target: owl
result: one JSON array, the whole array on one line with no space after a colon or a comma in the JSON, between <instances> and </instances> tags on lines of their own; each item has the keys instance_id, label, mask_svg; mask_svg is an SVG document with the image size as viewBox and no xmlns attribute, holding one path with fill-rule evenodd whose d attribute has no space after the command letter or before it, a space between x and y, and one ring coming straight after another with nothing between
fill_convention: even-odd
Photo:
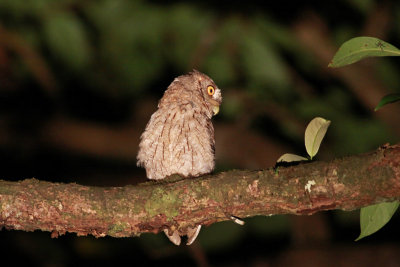
<instances>
[{"instance_id":1,"label":"owl","mask_svg":"<svg viewBox=\"0 0 400 267\"><path fill-rule=\"evenodd\" d=\"M212 116L217 114L222 100L221 92L212 79L199 71L195 70L187 74L177 77L168 87L158 104L158 109L152 115L141 137L137 159L137 165L145 168L148 179L163 179L173 174L177 174L186 178L195 177L212 172L215 164L214 141L214 129L211 120ZM186 234L188 238L187 245L191 244L196 238L200 230L201 224L193 228L189 228ZM179 231L168 232L164 230L165 234L174 244L179 245L181 240Z\"/></svg>"}]
</instances>

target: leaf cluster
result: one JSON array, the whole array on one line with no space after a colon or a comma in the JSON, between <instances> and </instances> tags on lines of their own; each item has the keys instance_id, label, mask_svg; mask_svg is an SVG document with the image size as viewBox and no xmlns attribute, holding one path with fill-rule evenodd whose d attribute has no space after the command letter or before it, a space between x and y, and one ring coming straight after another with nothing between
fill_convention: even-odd
<instances>
[{"instance_id":1,"label":"leaf cluster","mask_svg":"<svg viewBox=\"0 0 400 267\"><path fill-rule=\"evenodd\" d=\"M340 67L355 63L365 58L372 57L400 56L400 50L394 46L380 39L372 37L356 37L342 44L342 45L337 52L328 66L333 68ZM360 214L360 220L361 232L359 236L356 240L357 241L376 232L384 226L388 222L389 222L399 205L399 201L395 201L390 203L382 203L362 208ZM390 103L400 101L400 94L390 94L383 97L375 108L375 112L382 107Z\"/></svg>"}]
</instances>

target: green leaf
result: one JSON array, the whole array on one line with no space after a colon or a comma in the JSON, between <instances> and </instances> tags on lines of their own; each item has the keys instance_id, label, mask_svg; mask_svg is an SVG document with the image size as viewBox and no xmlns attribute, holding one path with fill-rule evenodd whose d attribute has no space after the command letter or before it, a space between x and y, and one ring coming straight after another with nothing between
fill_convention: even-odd
<instances>
[{"instance_id":1,"label":"green leaf","mask_svg":"<svg viewBox=\"0 0 400 267\"><path fill-rule=\"evenodd\" d=\"M277 160L278 164L280 162L290 162L303 161L307 161L308 159L304 157L298 155L287 153L285 154L284 154Z\"/></svg>"},{"instance_id":2,"label":"green leaf","mask_svg":"<svg viewBox=\"0 0 400 267\"><path fill-rule=\"evenodd\" d=\"M80 70L87 66L90 60L90 52L88 39L83 25L76 16L68 13L61 13L54 16L47 17L44 21L44 31L47 44L53 56L74 70Z\"/></svg>"},{"instance_id":3,"label":"green leaf","mask_svg":"<svg viewBox=\"0 0 400 267\"><path fill-rule=\"evenodd\" d=\"M371 37L357 37L351 39L344 43L342 45L337 52L330 63L329 63L328 67L340 67L348 65L356 62L362 59L369 57L395 56L400 56L400 50L394 46L388 43L377 38Z\"/></svg>"},{"instance_id":4,"label":"green leaf","mask_svg":"<svg viewBox=\"0 0 400 267\"><path fill-rule=\"evenodd\" d=\"M397 93L393 94L389 94L383 97L375 108L374 111L376 111L380 109L383 106L390 103L396 102L400 100L400 93Z\"/></svg>"},{"instance_id":5,"label":"green leaf","mask_svg":"<svg viewBox=\"0 0 400 267\"><path fill-rule=\"evenodd\" d=\"M243 66L244 74L249 81L251 86L258 89L261 93L270 92L282 97L289 95L288 85L290 80L286 66L282 57L274 46L269 41L265 39L264 33L254 30L249 30L240 38L241 64ZM271 90L262 90L259 88L265 88L267 85Z\"/></svg>"},{"instance_id":6,"label":"green leaf","mask_svg":"<svg viewBox=\"0 0 400 267\"><path fill-rule=\"evenodd\" d=\"M388 203L381 203L362 208L360 212L360 222L361 232L359 236L355 241L357 241L365 237L374 233L384 226L391 218L397 209L399 205L399 201Z\"/></svg>"},{"instance_id":7,"label":"green leaf","mask_svg":"<svg viewBox=\"0 0 400 267\"><path fill-rule=\"evenodd\" d=\"M319 149L321 143L331 122L330 121L320 117L316 117L309 123L306 129L305 134L305 144L307 152L309 155L311 159L316 155Z\"/></svg>"}]
</instances>

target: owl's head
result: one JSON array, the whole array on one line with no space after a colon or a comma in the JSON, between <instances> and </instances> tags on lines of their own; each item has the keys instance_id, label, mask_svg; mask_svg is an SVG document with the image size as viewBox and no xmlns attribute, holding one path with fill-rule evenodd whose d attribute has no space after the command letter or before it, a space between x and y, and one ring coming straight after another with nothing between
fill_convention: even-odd
<instances>
[{"instance_id":1,"label":"owl's head","mask_svg":"<svg viewBox=\"0 0 400 267\"><path fill-rule=\"evenodd\" d=\"M196 85L196 87L201 93L206 102L208 109L211 110L213 115L217 115L219 111L219 107L222 101L222 98L221 91L217 86L213 80L205 74L202 73L196 70L194 70L188 74L193 81Z\"/></svg>"},{"instance_id":2,"label":"owl's head","mask_svg":"<svg viewBox=\"0 0 400 267\"><path fill-rule=\"evenodd\" d=\"M168 87L158 105L159 108L172 108L172 106L186 104L190 103L193 108L198 109L206 113L208 117L211 117L219 112L219 107L222 101L221 91L210 77L194 69L193 71L175 78L173 82Z\"/></svg>"}]
</instances>

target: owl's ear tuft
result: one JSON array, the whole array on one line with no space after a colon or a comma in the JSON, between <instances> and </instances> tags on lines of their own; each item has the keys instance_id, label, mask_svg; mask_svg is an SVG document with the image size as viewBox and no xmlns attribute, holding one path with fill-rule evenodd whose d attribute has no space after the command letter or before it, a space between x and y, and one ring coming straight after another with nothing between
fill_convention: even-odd
<instances>
[{"instance_id":1,"label":"owl's ear tuft","mask_svg":"<svg viewBox=\"0 0 400 267\"><path fill-rule=\"evenodd\" d=\"M189 71L189 75L196 75L201 77L201 76L204 74L199 71L195 69L193 69L190 73Z\"/></svg>"},{"instance_id":2,"label":"owl's ear tuft","mask_svg":"<svg viewBox=\"0 0 400 267\"><path fill-rule=\"evenodd\" d=\"M198 81L202 81L203 79L203 75L205 74L203 74L199 71L195 69L192 69L194 70L187 75L191 75L196 77Z\"/></svg>"}]
</instances>

